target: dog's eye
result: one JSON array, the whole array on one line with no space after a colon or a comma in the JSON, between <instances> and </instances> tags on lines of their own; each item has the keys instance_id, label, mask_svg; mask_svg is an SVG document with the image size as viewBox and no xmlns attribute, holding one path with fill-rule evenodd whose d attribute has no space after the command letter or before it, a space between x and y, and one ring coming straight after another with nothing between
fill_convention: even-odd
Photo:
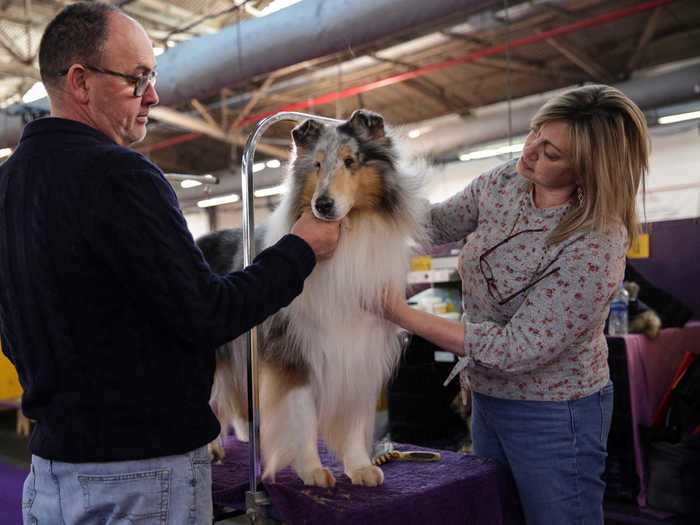
<instances>
[{"instance_id":1,"label":"dog's eye","mask_svg":"<svg viewBox=\"0 0 700 525\"><path fill-rule=\"evenodd\" d=\"M321 163L319 161L315 161L317 162L314 162L314 167L315 169L320 170L321 166Z\"/></svg>"},{"instance_id":2,"label":"dog's eye","mask_svg":"<svg viewBox=\"0 0 700 525\"><path fill-rule=\"evenodd\" d=\"M344 164L346 168L350 168L354 163L354 159L349 157L344 159Z\"/></svg>"}]
</instances>

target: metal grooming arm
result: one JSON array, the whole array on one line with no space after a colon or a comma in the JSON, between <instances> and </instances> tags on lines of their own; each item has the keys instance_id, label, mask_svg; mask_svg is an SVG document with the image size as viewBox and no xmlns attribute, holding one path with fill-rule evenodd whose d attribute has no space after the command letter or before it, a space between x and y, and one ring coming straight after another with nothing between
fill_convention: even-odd
<instances>
[{"instance_id":1,"label":"metal grooming arm","mask_svg":"<svg viewBox=\"0 0 700 525\"><path fill-rule=\"evenodd\" d=\"M269 499L266 493L259 489L261 472L259 422L259 378L257 345L258 337L257 326L245 334L245 342L247 361L247 373L250 450L250 487L246 494L246 513L251 523L263 524L267 517L265 507L269 505ZM308 119L312 119L334 125L341 124L340 120L297 112L281 112L259 121L246 142L243 153L241 169L242 193L242 219L244 243L243 245L244 267L250 265L255 255L254 232L253 179L253 169L255 149L260 138L271 125L284 120L300 123Z\"/></svg>"}]
</instances>

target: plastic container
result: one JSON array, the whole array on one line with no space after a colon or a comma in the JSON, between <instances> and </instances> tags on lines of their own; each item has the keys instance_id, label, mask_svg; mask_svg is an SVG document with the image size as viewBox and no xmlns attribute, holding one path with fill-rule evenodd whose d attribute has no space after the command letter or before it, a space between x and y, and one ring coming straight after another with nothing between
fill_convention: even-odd
<instances>
[{"instance_id":1,"label":"plastic container","mask_svg":"<svg viewBox=\"0 0 700 525\"><path fill-rule=\"evenodd\" d=\"M608 335L613 336L625 336L628 332L628 318L629 294L621 284L610 306L610 311L608 319Z\"/></svg>"}]
</instances>

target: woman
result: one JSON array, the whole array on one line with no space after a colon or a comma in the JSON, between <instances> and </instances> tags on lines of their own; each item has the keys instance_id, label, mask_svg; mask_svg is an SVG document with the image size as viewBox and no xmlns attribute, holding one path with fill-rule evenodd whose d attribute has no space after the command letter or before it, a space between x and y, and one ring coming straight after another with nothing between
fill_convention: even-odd
<instances>
[{"instance_id":1,"label":"woman","mask_svg":"<svg viewBox=\"0 0 700 525\"><path fill-rule=\"evenodd\" d=\"M459 373L463 389L473 391L472 430L475 454L502 462L513 471L528 525L603 524L603 474L613 401L603 329L610 301L623 280L626 249L639 230L635 197L647 171L649 146L645 117L636 105L616 88L594 85L568 91L545 104L535 116L521 157L478 177L460 193L430 209L435 244L467 239L458 263L463 285L463 323L452 322L409 307L397 293L389 293L385 305L385 317L461 357L448 380Z\"/></svg>"}]
</instances>

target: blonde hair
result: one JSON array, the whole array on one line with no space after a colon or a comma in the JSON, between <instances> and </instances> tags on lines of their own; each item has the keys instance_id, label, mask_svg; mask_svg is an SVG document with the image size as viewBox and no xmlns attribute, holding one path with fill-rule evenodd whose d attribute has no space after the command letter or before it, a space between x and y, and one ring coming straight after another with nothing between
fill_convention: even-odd
<instances>
[{"instance_id":1,"label":"blonde hair","mask_svg":"<svg viewBox=\"0 0 700 525\"><path fill-rule=\"evenodd\" d=\"M558 243L583 230L604 231L613 223L618 222L626 226L630 244L641 231L637 212L636 197L641 182L644 198L650 143L645 116L636 104L618 89L604 85L588 85L562 94L547 102L530 121L534 129L549 121L565 121L569 126L569 133L572 169L581 181L582 196L580 204L563 217L560 223L550 236L549 243Z\"/></svg>"}]
</instances>

